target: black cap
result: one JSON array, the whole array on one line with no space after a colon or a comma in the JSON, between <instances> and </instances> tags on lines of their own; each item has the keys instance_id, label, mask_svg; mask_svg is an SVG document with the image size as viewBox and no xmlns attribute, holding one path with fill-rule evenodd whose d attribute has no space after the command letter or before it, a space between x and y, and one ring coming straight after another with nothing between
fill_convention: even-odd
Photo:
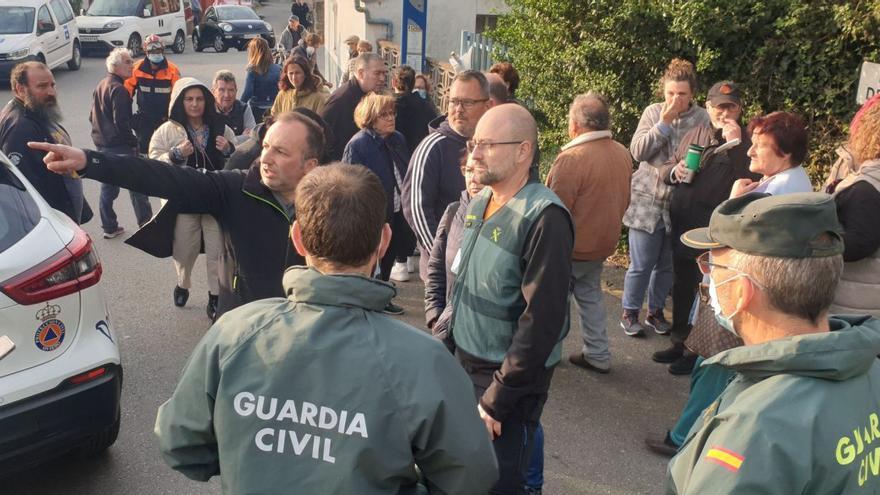
<instances>
[{"instance_id":1,"label":"black cap","mask_svg":"<svg viewBox=\"0 0 880 495\"><path fill-rule=\"evenodd\" d=\"M710 89L707 96L707 101L715 106L727 103L731 103L742 107L741 94L739 88L733 81L722 81L713 85Z\"/></svg>"},{"instance_id":2,"label":"black cap","mask_svg":"<svg viewBox=\"0 0 880 495\"><path fill-rule=\"evenodd\" d=\"M691 230L681 235L681 241L687 246L698 249L711 249L727 247L752 255L786 258L811 258L833 256L843 253L842 227L838 221L834 199L829 195L822 193L796 193L776 195L761 193L751 193L722 202L713 212L708 227Z\"/></svg>"}]
</instances>

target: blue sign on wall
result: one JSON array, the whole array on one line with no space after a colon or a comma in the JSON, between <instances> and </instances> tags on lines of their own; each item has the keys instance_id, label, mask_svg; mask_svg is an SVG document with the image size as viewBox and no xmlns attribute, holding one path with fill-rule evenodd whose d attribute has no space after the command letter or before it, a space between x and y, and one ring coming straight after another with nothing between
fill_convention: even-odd
<instances>
[{"instance_id":1,"label":"blue sign on wall","mask_svg":"<svg viewBox=\"0 0 880 495\"><path fill-rule=\"evenodd\" d=\"M410 66L420 72L425 72L425 53L427 18L427 4L428 0L404 0L403 11L403 19L402 26L404 26L401 37L401 50L402 64Z\"/></svg>"}]
</instances>

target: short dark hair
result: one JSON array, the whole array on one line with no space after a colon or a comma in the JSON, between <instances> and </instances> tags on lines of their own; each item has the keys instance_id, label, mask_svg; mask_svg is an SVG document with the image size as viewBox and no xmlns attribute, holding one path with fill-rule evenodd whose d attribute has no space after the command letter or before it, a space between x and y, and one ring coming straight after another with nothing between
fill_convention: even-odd
<instances>
[{"instance_id":1,"label":"short dark hair","mask_svg":"<svg viewBox=\"0 0 880 495\"><path fill-rule=\"evenodd\" d=\"M275 116L274 123L298 122L304 125L307 131L306 140L306 148L303 152L303 158L307 160L313 158L320 159L323 154L325 143L325 137L324 132L320 124L319 124L311 118L298 111L286 111Z\"/></svg>"},{"instance_id":2,"label":"short dark hair","mask_svg":"<svg viewBox=\"0 0 880 495\"><path fill-rule=\"evenodd\" d=\"M490 96L489 84L487 79L481 71L475 70L466 70L456 74L453 80L453 83L457 81L467 82L476 81L480 87L481 97L488 99Z\"/></svg>"},{"instance_id":3,"label":"short dark hair","mask_svg":"<svg viewBox=\"0 0 880 495\"><path fill-rule=\"evenodd\" d=\"M403 65L396 69L393 83L396 90L406 93L412 92L415 86L416 72L411 66Z\"/></svg>"},{"instance_id":4,"label":"short dark hair","mask_svg":"<svg viewBox=\"0 0 880 495\"><path fill-rule=\"evenodd\" d=\"M513 98L516 90L517 90L520 83L520 77L517 70L515 68L510 62L499 62L491 66L489 72L497 74L501 76L503 80L507 83L509 96Z\"/></svg>"},{"instance_id":5,"label":"short dark hair","mask_svg":"<svg viewBox=\"0 0 880 495\"><path fill-rule=\"evenodd\" d=\"M790 153L793 166L798 166L804 161L807 152L808 136L804 122L799 115L788 112L777 111L764 116L759 116L752 119L748 126L748 133L765 134L773 138L774 144L773 149L779 157Z\"/></svg>"},{"instance_id":6,"label":"short dark hair","mask_svg":"<svg viewBox=\"0 0 880 495\"><path fill-rule=\"evenodd\" d=\"M493 78L489 83L489 90L490 98L494 99L500 103L506 103L509 98L509 92L507 87L503 80L498 80L497 78Z\"/></svg>"},{"instance_id":7,"label":"short dark hair","mask_svg":"<svg viewBox=\"0 0 880 495\"><path fill-rule=\"evenodd\" d=\"M10 76L10 88L14 91L16 85L23 86L28 86L28 70L32 68L42 68L49 71L48 65L38 61L25 61L27 62L22 62L16 65L13 69Z\"/></svg>"},{"instance_id":8,"label":"short dark hair","mask_svg":"<svg viewBox=\"0 0 880 495\"><path fill-rule=\"evenodd\" d=\"M386 221L386 199L384 189L378 177L364 166L335 163L314 169L300 180L296 190L295 204L296 218L302 232L302 243L309 254L321 262L337 266L358 267L365 264L378 247L383 227Z\"/></svg>"}]
</instances>

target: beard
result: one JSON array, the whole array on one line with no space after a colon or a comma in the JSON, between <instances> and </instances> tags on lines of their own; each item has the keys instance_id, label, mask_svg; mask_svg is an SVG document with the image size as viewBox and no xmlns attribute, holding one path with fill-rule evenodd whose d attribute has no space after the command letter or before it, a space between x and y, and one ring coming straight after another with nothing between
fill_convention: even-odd
<instances>
[{"instance_id":1,"label":"beard","mask_svg":"<svg viewBox=\"0 0 880 495\"><path fill-rule=\"evenodd\" d=\"M47 97L45 101L41 102L32 97L30 93L26 93L23 103L25 107L39 118L51 122L60 122L64 119L62 113L55 97Z\"/></svg>"}]
</instances>

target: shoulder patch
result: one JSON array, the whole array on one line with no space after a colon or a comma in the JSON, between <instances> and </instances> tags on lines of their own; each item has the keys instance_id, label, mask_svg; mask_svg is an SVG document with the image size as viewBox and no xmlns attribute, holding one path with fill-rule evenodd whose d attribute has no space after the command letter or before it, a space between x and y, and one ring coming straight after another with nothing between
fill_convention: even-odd
<instances>
[{"instance_id":1,"label":"shoulder patch","mask_svg":"<svg viewBox=\"0 0 880 495\"><path fill-rule=\"evenodd\" d=\"M22 156L20 153L14 152L7 155L10 161L13 165L18 166L20 163Z\"/></svg>"},{"instance_id":2,"label":"shoulder patch","mask_svg":"<svg viewBox=\"0 0 880 495\"><path fill-rule=\"evenodd\" d=\"M715 463L732 472L737 472L740 468L745 458L741 455L730 450L715 446L710 449L705 457L707 461Z\"/></svg>"}]
</instances>

